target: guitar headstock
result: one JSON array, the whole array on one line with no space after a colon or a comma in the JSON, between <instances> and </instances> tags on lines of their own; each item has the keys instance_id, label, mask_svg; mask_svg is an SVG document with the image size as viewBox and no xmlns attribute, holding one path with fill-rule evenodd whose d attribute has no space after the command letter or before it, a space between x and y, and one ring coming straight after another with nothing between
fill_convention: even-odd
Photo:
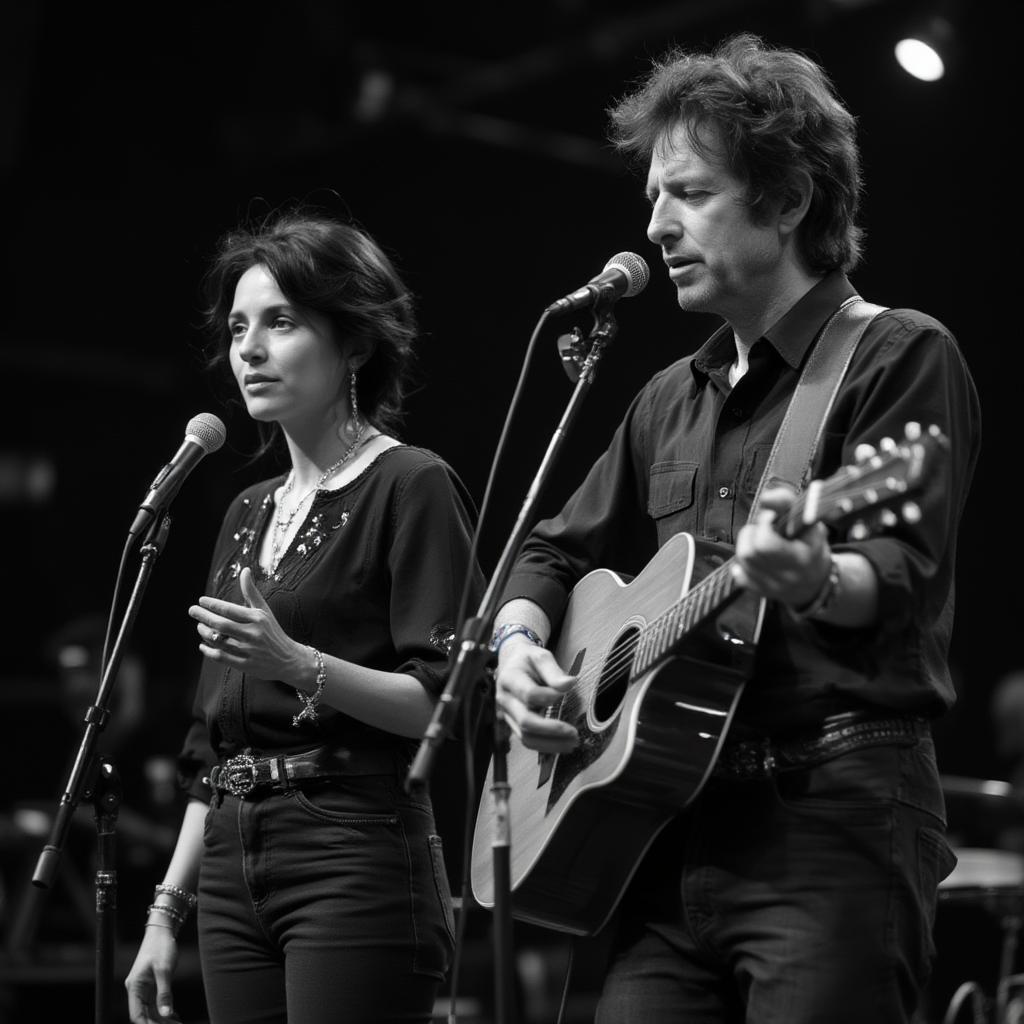
<instances>
[{"instance_id":1,"label":"guitar headstock","mask_svg":"<svg viewBox=\"0 0 1024 1024\"><path fill-rule=\"evenodd\" d=\"M874 453L825 479L812 481L795 502L786 518L785 535L794 536L809 525L821 521L836 529L846 529L853 539L861 539L881 529L891 528L900 521L915 522L921 517L920 508L913 499L922 488L934 459L948 448L948 440L936 425L923 431L919 424L911 422L906 425L902 439L883 438Z\"/></svg>"}]
</instances>

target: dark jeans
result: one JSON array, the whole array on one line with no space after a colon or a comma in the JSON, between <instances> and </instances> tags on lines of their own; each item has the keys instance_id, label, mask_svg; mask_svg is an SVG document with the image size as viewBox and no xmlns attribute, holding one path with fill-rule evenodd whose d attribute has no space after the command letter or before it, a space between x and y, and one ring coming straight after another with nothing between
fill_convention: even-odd
<instances>
[{"instance_id":1,"label":"dark jeans","mask_svg":"<svg viewBox=\"0 0 1024 1024\"><path fill-rule=\"evenodd\" d=\"M375 1024L428 1021L453 948L453 914L442 850L429 802L406 796L397 777L356 776L306 783L290 791L240 799L228 795L211 806L206 822L199 892L198 935L210 1024Z\"/></svg>"},{"instance_id":2,"label":"dark jeans","mask_svg":"<svg viewBox=\"0 0 1024 1024\"><path fill-rule=\"evenodd\" d=\"M857 750L820 765L757 781L712 781L691 807L660 836L640 867L619 911L610 966L597 1014L598 1024L735 1024L903 1024L911 1020L935 953L932 936L938 884L956 863L945 839L944 806L931 739L915 739L905 746L889 745Z\"/></svg>"}]
</instances>

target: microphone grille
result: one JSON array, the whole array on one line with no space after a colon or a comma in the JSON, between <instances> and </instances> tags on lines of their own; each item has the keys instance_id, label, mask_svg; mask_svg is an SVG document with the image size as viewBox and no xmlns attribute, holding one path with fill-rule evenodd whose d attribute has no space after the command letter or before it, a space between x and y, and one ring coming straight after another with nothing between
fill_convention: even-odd
<instances>
[{"instance_id":1,"label":"microphone grille","mask_svg":"<svg viewBox=\"0 0 1024 1024\"><path fill-rule=\"evenodd\" d=\"M207 413L200 413L189 419L185 433L194 437L207 454L211 453L219 449L224 443L226 439L226 429L220 418L213 414Z\"/></svg>"},{"instance_id":2,"label":"microphone grille","mask_svg":"<svg viewBox=\"0 0 1024 1024\"><path fill-rule=\"evenodd\" d=\"M636 253L625 251L617 254L610 259L604 269L616 268L622 270L629 282L623 297L631 297L641 292L647 286L650 275L649 268L645 260Z\"/></svg>"}]
</instances>

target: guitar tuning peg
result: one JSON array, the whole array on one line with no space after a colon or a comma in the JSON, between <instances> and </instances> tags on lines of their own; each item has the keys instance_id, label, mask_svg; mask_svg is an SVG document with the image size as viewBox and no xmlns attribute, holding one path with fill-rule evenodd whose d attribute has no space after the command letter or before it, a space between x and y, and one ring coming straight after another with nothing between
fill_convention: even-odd
<instances>
[{"instance_id":1,"label":"guitar tuning peg","mask_svg":"<svg viewBox=\"0 0 1024 1024\"><path fill-rule=\"evenodd\" d=\"M915 421L908 421L905 426L905 437L910 441L916 441L920 439L922 435L921 425ZM936 428L932 427L929 431L930 432Z\"/></svg>"},{"instance_id":2,"label":"guitar tuning peg","mask_svg":"<svg viewBox=\"0 0 1024 1024\"><path fill-rule=\"evenodd\" d=\"M879 444L879 449L884 452L893 452L896 448L896 443L891 437L883 437Z\"/></svg>"},{"instance_id":3,"label":"guitar tuning peg","mask_svg":"<svg viewBox=\"0 0 1024 1024\"><path fill-rule=\"evenodd\" d=\"M862 521L858 521L851 526L849 533L849 537L853 540L864 540L870 535L870 531L867 525Z\"/></svg>"},{"instance_id":4,"label":"guitar tuning peg","mask_svg":"<svg viewBox=\"0 0 1024 1024\"><path fill-rule=\"evenodd\" d=\"M890 509L887 508L882 510L878 517L880 524L883 528L889 529L898 524L900 518Z\"/></svg>"},{"instance_id":5,"label":"guitar tuning peg","mask_svg":"<svg viewBox=\"0 0 1024 1024\"><path fill-rule=\"evenodd\" d=\"M921 508L914 502L907 501L901 506L901 513L903 518L907 523L914 524L918 523L922 517Z\"/></svg>"}]
</instances>

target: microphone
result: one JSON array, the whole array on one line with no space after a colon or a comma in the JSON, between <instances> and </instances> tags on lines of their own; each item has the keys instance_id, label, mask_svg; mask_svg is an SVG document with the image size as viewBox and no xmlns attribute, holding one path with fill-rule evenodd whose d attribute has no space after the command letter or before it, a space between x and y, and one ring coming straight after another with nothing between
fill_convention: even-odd
<instances>
[{"instance_id":1,"label":"microphone","mask_svg":"<svg viewBox=\"0 0 1024 1024\"><path fill-rule=\"evenodd\" d=\"M613 302L620 298L633 296L643 291L649 280L649 268L644 259L633 252L621 252L611 258L601 273L593 278L585 285L548 306L546 312L562 313L595 305L604 298Z\"/></svg>"},{"instance_id":2,"label":"microphone","mask_svg":"<svg viewBox=\"0 0 1024 1024\"><path fill-rule=\"evenodd\" d=\"M220 448L226 439L226 430L222 421L215 415L208 413L200 413L189 420L183 442L171 461L162 468L152 483L129 531L129 536L138 533L169 505L184 480L204 456Z\"/></svg>"}]
</instances>

